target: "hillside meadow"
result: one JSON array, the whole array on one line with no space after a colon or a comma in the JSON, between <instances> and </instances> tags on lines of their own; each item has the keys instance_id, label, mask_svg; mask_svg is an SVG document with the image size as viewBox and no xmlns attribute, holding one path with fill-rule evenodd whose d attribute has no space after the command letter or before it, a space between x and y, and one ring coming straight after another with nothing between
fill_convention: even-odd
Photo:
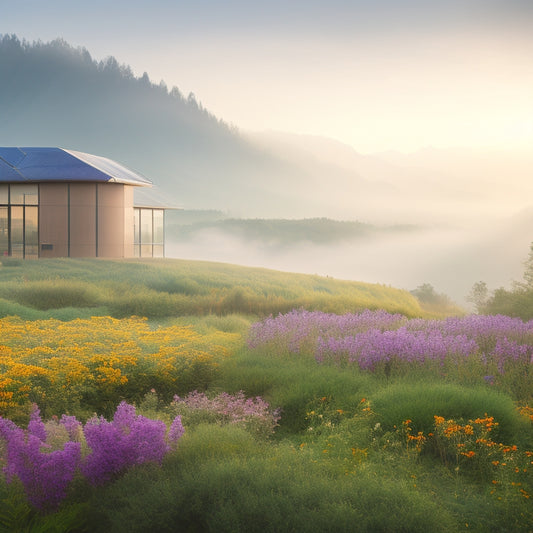
<instances>
[{"instance_id":1,"label":"hillside meadow","mask_svg":"<svg viewBox=\"0 0 533 533\"><path fill-rule=\"evenodd\" d=\"M389 287L220 264L173 260L145 261L57 260L29 262L8 260L0 268L0 454L4 474L0 486L0 531L117 532L171 531L208 532L298 531L509 532L533 530L533 323L501 315L467 315L451 307L424 309L412 294Z\"/></svg>"},{"instance_id":2,"label":"hillside meadow","mask_svg":"<svg viewBox=\"0 0 533 533\"><path fill-rule=\"evenodd\" d=\"M304 275L218 263L167 259L146 261L138 260L111 261L99 260L52 259L35 262L9 259L3 261L0 273L0 316L17 315L26 319L49 318L63 319L107 315L119 318L135 315L152 319L191 315L198 316L238 313L261 317L301 307L337 313L366 309L382 308L414 317L425 315L419 301L406 291L383 285L333 279L328 277Z\"/></svg>"}]
</instances>

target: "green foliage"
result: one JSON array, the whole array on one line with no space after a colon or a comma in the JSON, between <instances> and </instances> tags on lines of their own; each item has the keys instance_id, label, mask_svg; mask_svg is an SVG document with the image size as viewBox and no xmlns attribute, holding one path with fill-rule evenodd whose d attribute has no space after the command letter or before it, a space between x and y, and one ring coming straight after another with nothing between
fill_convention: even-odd
<instances>
[{"instance_id":1,"label":"green foliage","mask_svg":"<svg viewBox=\"0 0 533 533\"><path fill-rule=\"evenodd\" d=\"M334 479L319 465L308 462L307 456L289 445L280 445L269 449L257 444L236 428L215 427L198 427L195 435L183 437L183 444L175 458L168 461L163 471L140 469L132 471L112 486L98 494L92 503L95 520L92 531L158 531L277 532L300 531L304 532L349 531L373 532L378 531L449 531L454 521L449 514L428 497L400 483L391 481L384 485L377 479L364 473Z\"/></svg>"},{"instance_id":2,"label":"green foliage","mask_svg":"<svg viewBox=\"0 0 533 533\"><path fill-rule=\"evenodd\" d=\"M0 533L15 533L19 532L38 533L72 533L84 531L85 514L87 507L86 503L68 504L64 505L54 514L42 515L35 511L28 503L18 485L8 488L2 483L3 492L0 497Z\"/></svg>"},{"instance_id":3,"label":"green foliage","mask_svg":"<svg viewBox=\"0 0 533 533\"><path fill-rule=\"evenodd\" d=\"M520 287L517 287L512 290L501 288L494 291L487 301L483 308L483 312L489 314L501 314L520 318L524 320L529 320L533 319L533 289L529 289Z\"/></svg>"},{"instance_id":4,"label":"green foliage","mask_svg":"<svg viewBox=\"0 0 533 533\"><path fill-rule=\"evenodd\" d=\"M306 415L316 401L327 396L338 408L349 409L358 405L362 397L373 388L374 380L373 376L361 373L356 370L342 370L335 367L318 366L315 361L293 356L282 360L275 356L270 357L266 354L252 355L245 350L222 363L219 379L215 383L217 388L230 392L244 391L247 396L260 396L266 398L273 408L281 408L281 418L277 432L278 436L288 435L303 431L307 426Z\"/></svg>"},{"instance_id":5,"label":"green foliage","mask_svg":"<svg viewBox=\"0 0 533 533\"><path fill-rule=\"evenodd\" d=\"M405 419L411 419L414 431L422 431L427 434L433 430L435 415L463 421L488 415L493 417L500 423L494 434L494 438L499 438L501 442L513 442L522 441L528 426L520 417L511 398L500 392L486 388L476 387L466 387L454 384L438 383L424 383L409 381L401 381L391 385L372 395L371 406L384 430L392 430L395 426L399 428Z\"/></svg>"},{"instance_id":6,"label":"green foliage","mask_svg":"<svg viewBox=\"0 0 533 533\"><path fill-rule=\"evenodd\" d=\"M524 264L523 282L517 285L526 289L533 290L533 241L530 246L528 257Z\"/></svg>"},{"instance_id":7,"label":"green foliage","mask_svg":"<svg viewBox=\"0 0 533 533\"><path fill-rule=\"evenodd\" d=\"M480 281L475 283L466 298L466 300L474 305L476 312L480 314L484 312L489 294L487 285L484 281Z\"/></svg>"},{"instance_id":8,"label":"green foliage","mask_svg":"<svg viewBox=\"0 0 533 533\"><path fill-rule=\"evenodd\" d=\"M488 314L501 314L520 318L524 320L529 320L533 319L533 243L532 241L527 259L524 263L523 281L514 283L512 289L506 289L502 287L495 290L486 298L481 308L482 312Z\"/></svg>"},{"instance_id":9,"label":"green foliage","mask_svg":"<svg viewBox=\"0 0 533 533\"><path fill-rule=\"evenodd\" d=\"M437 292L432 285L428 283L424 283L415 289L409 292L418 299L423 309L428 313L433 313L445 315L459 315L464 313L446 294Z\"/></svg>"},{"instance_id":10,"label":"green foliage","mask_svg":"<svg viewBox=\"0 0 533 533\"><path fill-rule=\"evenodd\" d=\"M29 306L40 310L55 309L67 307L95 307L98 303L102 301L102 293L96 285L87 283L83 281L68 279L54 279L50 280L40 280L30 281L24 280L18 283L0 283L0 296L23 305Z\"/></svg>"},{"instance_id":11,"label":"green foliage","mask_svg":"<svg viewBox=\"0 0 533 533\"><path fill-rule=\"evenodd\" d=\"M310 275L285 273L265 269L196 261L170 260L127 260L107 261L101 260L53 259L25 262L16 268L0 267L0 313L21 315L32 319L45 317L32 313L36 310L57 311L66 308L79 311L66 312L67 318L76 313L106 314L103 310L115 317L143 316L160 320L167 317L186 316L241 314L260 316L285 312L301 307L308 309L340 313L365 309L385 309L393 313L399 312L411 317L424 315L418 301L407 292L382 285L338 280Z\"/></svg>"}]
</instances>

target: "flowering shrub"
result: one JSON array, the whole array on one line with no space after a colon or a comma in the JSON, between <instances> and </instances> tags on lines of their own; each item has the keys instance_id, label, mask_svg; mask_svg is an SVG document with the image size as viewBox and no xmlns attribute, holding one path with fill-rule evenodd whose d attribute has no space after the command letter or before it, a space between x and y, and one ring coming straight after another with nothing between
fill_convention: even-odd
<instances>
[{"instance_id":1,"label":"flowering shrub","mask_svg":"<svg viewBox=\"0 0 533 533\"><path fill-rule=\"evenodd\" d=\"M133 318L120 320L109 317L94 317L89 320L76 320L65 322L54 320L28 321L9 317L0 319L2 335L0 343L0 415L10 417L20 411L20 407L36 402L47 415L79 411L82 404L86 410L109 413L123 397L131 401L139 400L153 386L170 400L175 391L185 391L207 386L216 374L219 360L228 354L227 347L239 342L240 335L220 332L201 336L190 327L172 326L152 330L145 319Z\"/></svg>"},{"instance_id":2,"label":"flowering shrub","mask_svg":"<svg viewBox=\"0 0 533 533\"><path fill-rule=\"evenodd\" d=\"M36 508L42 511L55 510L66 496L68 488L78 469L92 485L101 485L132 466L150 462L161 463L165 455L176 445L184 430L179 416L174 419L168 432L165 423L136 415L134 407L123 402L117 408L111 423L102 418L93 417L83 426L74 417L64 415L59 421L55 420L48 424L42 422L38 407L34 407L26 432L10 420L0 417L0 437L5 444L5 455L2 459L7 482L12 482L15 476L21 481L29 502ZM88 455L82 457L82 439L90 450ZM59 438L59 427L64 430ZM50 444L55 440L56 449Z\"/></svg>"},{"instance_id":3,"label":"flowering shrub","mask_svg":"<svg viewBox=\"0 0 533 533\"><path fill-rule=\"evenodd\" d=\"M21 481L29 501L33 506L41 510L54 510L65 496L69 485L73 478L81 458L81 443L70 441L64 444L62 449L51 451L46 443L46 436L38 409L33 409L31 420L26 433L9 420L0 417L0 436L5 443L6 453L4 469L7 481L11 482L15 476Z\"/></svg>"},{"instance_id":4,"label":"flowering shrub","mask_svg":"<svg viewBox=\"0 0 533 533\"><path fill-rule=\"evenodd\" d=\"M516 445L506 445L492 439L491 434L498 425L493 416L486 415L467 422L466 423L436 415L434 419L434 430L426 435L421 431L414 435L410 426L412 420L405 420L398 430L405 440L408 450L415 450L420 454L425 446L434 451L446 466L453 467L456 473L464 472L473 475L483 482L491 482L491 494L495 494L501 499L500 493L507 492L506 497L517 496L529 499L533 488L533 452L519 449Z\"/></svg>"},{"instance_id":5,"label":"flowering shrub","mask_svg":"<svg viewBox=\"0 0 533 533\"><path fill-rule=\"evenodd\" d=\"M367 311L357 314L337 315L300 310L252 324L248 341L250 348L269 347L280 353L311 353L319 363L332 363L340 366L358 365L362 370L387 374L410 369L414 367L430 369L444 376L449 373L471 377L475 374L489 384L499 384L515 392L518 397L527 398L533 389L533 373L531 369L533 362L533 321L528 322L504 316L481 316L453 317L442 320L410 319L383 311Z\"/></svg>"},{"instance_id":6,"label":"flowering shrub","mask_svg":"<svg viewBox=\"0 0 533 533\"><path fill-rule=\"evenodd\" d=\"M165 438L168 429L163 421L149 419L135 413L135 407L123 402L118 407L111 423L101 417L94 417L88 420L84 428L84 434L86 442L91 452L86 458L81 468L84 475L93 485L103 484L128 467L149 462L161 463L166 453L171 449ZM177 429L181 422L178 416L174 421L170 437L174 443L181 435Z\"/></svg>"},{"instance_id":7,"label":"flowering shrub","mask_svg":"<svg viewBox=\"0 0 533 533\"><path fill-rule=\"evenodd\" d=\"M176 395L170 405L171 413L180 414L189 423L212 422L225 424L229 423L241 426L259 436L268 436L273 432L280 418L278 410L271 411L268 403L259 397L253 398L246 398L242 390L233 395L223 392L211 399L204 393L194 391L182 398Z\"/></svg>"}]
</instances>

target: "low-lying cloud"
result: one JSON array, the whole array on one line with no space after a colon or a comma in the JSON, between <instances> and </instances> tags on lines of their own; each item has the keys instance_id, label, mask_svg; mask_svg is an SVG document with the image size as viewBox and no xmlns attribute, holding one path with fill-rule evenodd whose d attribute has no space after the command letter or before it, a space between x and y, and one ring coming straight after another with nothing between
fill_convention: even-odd
<instances>
[{"instance_id":1,"label":"low-lying cloud","mask_svg":"<svg viewBox=\"0 0 533 533\"><path fill-rule=\"evenodd\" d=\"M514 280L520 279L529 248L532 212L524 212L520 216L500 221L494 221L482 228L433 228L385 234L371 238L361 238L328 244L319 244L303 241L296 242L289 246L248 239L213 228L199 230L186 240L176 240L169 236L167 244L167 257L221 262L286 271L314 274L342 279L379 283L409 290L413 289L424 283L431 283L437 291L445 293L459 304L466 305L465 298L474 283L481 280L485 281L491 289L509 285Z\"/></svg>"}]
</instances>

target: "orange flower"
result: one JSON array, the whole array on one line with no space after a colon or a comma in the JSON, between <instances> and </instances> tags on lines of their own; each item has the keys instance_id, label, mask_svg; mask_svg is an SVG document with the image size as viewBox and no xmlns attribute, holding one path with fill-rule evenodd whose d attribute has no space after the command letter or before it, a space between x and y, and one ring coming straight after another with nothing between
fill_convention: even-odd
<instances>
[{"instance_id":1,"label":"orange flower","mask_svg":"<svg viewBox=\"0 0 533 533\"><path fill-rule=\"evenodd\" d=\"M471 450L467 452L462 452L460 453L466 457L471 458L475 456L477 454L473 451Z\"/></svg>"}]
</instances>

